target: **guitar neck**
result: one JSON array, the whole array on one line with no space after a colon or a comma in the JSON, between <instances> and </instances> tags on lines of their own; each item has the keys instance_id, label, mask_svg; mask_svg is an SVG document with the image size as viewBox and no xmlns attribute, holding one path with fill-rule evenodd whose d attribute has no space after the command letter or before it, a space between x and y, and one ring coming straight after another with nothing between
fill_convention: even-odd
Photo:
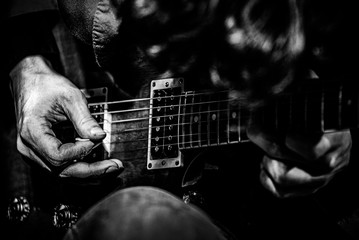
<instances>
[{"instance_id":1,"label":"guitar neck","mask_svg":"<svg viewBox=\"0 0 359 240\"><path fill-rule=\"evenodd\" d=\"M247 142L246 127L249 119L253 119L272 129L283 132L289 131L312 132L320 133L354 128L358 128L358 96L357 87L335 82L331 82L323 84L304 86L288 94L280 96L272 100L267 105L253 111L241 106L240 101L233 99L228 99L228 91L214 92L184 92L183 79L163 79L151 81L150 98L107 103L95 104L90 107L99 112L93 114L103 126L108 135L104 142L107 153L128 153L128 157L132 159L143 150L147 150L147 169L169 168L182 166L182 149L202 148ZM133 149L133 141L138 142L139 150ZM136 133L137 139L125 140ZM113 107L117 104L121 105L118 110ZM131 109L125 109L127 104ZM137 104L133 109L133 102ZM120 158L125 159L127 155Z\"/></svg>"},{"instance_id":2,"label":"guitar neck","mask_svg":"<svg viewBox=\"0 0 359 240\"><path fill-rule=\"evenodd\" d=\"M231 144L248 141L246 133L246 125L251 113L246 108L242 108L236 101L228 100L228 91L224 91L220 92L201 93L187 92L181 97L180 117L179 126L180 137L179 141L180 147L184 149L189 148L196 148L223 145Z\"/></svg>"},{"instance_id":3,"label":"guitar neck","mask_svg":"<svg viewBox=\"0 0 359 240\"><path fill-rule=\"evenodd\" d=\"M246 134L246 125L250 117L254 118L266 127L282 132L295 131L303 133L316 132L321 133L356 128L358 127L358 95L357 88L353 87L349 87L342 83L334 82L326 83L325 88L322 84L303 86L295 92L283 95L271 100L268 104L253 112L239 105L237 100L228 100L228 92L201 93L187 92L182 96L181 100L179 128L180 136L179 143L181 148L193 148L223 145L248 141Z\"/></svg>"}]
</instances>

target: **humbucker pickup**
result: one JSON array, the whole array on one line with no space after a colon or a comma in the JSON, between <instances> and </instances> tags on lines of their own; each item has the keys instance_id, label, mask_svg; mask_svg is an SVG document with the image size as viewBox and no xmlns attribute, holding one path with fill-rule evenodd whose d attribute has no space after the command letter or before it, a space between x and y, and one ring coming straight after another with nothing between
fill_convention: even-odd
<instances>
[{"instance_id":1,"label":"humbucker pickup","mask_svg":"<svg viewBox=\"0 0 359 240\"><path fill-rule=\"evenodd\" d=\"M167 79L155 80L151 82L150 97L149 127L148 142L147 169L158 169L179 167L183 165L183 158L179 148L179 133L180 109L181 93L183 92L184 82L182 78L171 78Z\"/></svg>"}]
</instances>

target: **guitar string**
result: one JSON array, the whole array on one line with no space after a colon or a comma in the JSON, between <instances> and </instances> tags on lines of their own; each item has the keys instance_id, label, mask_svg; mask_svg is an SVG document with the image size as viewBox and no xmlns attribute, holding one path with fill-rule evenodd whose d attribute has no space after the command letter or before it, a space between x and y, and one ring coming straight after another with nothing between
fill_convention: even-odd
<instances>
[{"instance_id":1,"label":"guitar string","mask_svg":"<svg viewBox=\"0 0 359 240\"><path fill-rule=\"evenodd\" d=\"M158 140L167 139L169 137L176 138L192 136L203 136L207 135L207 129L209 128L213 130L208 123L208 121L200 121L196 122L197 126L191 129L197 129L195 133L190 133L178 134L178 130L176 134L164 134L163 136L158 136ZM217 122L212 125L216 129L213 131L209 131L210 135L216 135L218 139L218 137L223 136L222 131L226 130L224 135L227 135L231 133L231 131L229 131L228 118L221 118L218 120L212 120ZM147 133L150 127L148 126L143 128L136 128L121 130L116 131L106 132L112 136L122 134L127 134L131 132L139 131L143 131ZM191 126L194 122L184 122L182 123L168 125L152 126L151 125L151 129L156 129L154 128L159 127L163 129L171 126L175 128L178 126L181 127L186 127L186 125ZM238 124L238 120L234 126L237 130L232 132L240 135L242 134L241 129L243 129L246 124ZM227 126L224 128L218 128L218 122L225 122ZM115 141L111 143L128 143L125 141ZM143 141L148 140L148 136L147 138L134 140L137 141ZM156 140L157 137L153 137L149 140ZM200 127L200 123L207 123L205 124ZM187 128L184 132L191 131ZM324 129L324 131L329 130L329 129ZM164 130L165 133L168 131ZM128 141L129 143L133 141ZM238 133L238 129L240 130ZM246 121L241 121L244 122Z\"/></svg>"},{"instance_id":2,"label":"guitar string","mask_svg":"<svg viewBox=\"0 0 359 240\"><path fill-rule=\"evenodd\" d=\"M171 115L167 115L157 116L158 117L177 117L177 116L181 117L182 115L186 115L190 118L194 118L192 117L198 115L200 119L201 118L202 118L201 114L207 114L211 113L212 115L216 113L216 114L220 113L219 115L220 117L224 116L221 113L226 112L225 118L218 118L213 121L224 121L237 120L232 118L228 117L229 112L228 112L230 109L220 109L222 110L217 109L217 110L210 111L194 112ZM151 117L144 117L145 118L129 119L124 120L112 121L112 122L107 120L105 121L111 124L118 124L126 122L142 121L149 120ZM165 127L172 126L177 127L177 125L184 126L182 125L197 123L199 124L205 122L203 121L197 121L199 122L194 121L190 121L188 122L182 122L177 124L163 125L159 126L161 127ZM149 128L147 127L143 128L133 129L126 129L125 132L136 131L145 129L146 130ZM242 121L246 121L251 117L248 114L243 117L239 117ZM211 118L208 114L206 118ZM152 117L153 118L155 119L157 117ZM100 122L101 124L104 122Z\"/></svg>"},{"instance_id":3,"label":"guitar string","mask_svg":"<svg viewBox=\"0 0 359 240\"><path fill-rule=\"evenodd\" d=\"M209 140L203 141L202 140L186 141L182 142L173 144L165 144L158 146L163 148L163 151L165 151L164 147L165 148L169 146L174 146L178 147L179 150L189 148L213 147L223 145L235 144L249 141L246 139L241 139L230 141L223 141L218 143L217 138L210 138ZM139 147L135 147L134 149L128 148L125 149L127 150L111 151L111 153L126 153L136 151L146 150L149 151L148 144L142 144L147 146ZM145 142L145 140L140 140L140 142ZM151 146L151 148L155 148L157 146ZM174 151L172 150L166 150L169 151ZM184 146L187 145L189 146Z\"/></svg>"},{"instance_id":4,"label":"guitar string","mask_svg":"<svg viewBox=\"0 0 359 240\"><path fill-rule=\"evenodd\" d=\"M104 124L104 122L111 124L118 124L130 122L142 121L146 121L151 119L155 119L159 117L161 118L178 117L180 118L184 116L188 116L191 118L198 116L200 118L201 118L203 114L207 114L207 118L211 118L212 116L216 117L219 114L220 117L224 115L220 113L226 112L225 116L227 116L226 120L229 119L234 119L228 116L234 114L238 115L241 120L247 121L251 117L250 112L249 113L246 109L234 108L227 108L221 109L217 109L208 110L202 111L196 111L194 113L192 108L191 111L193 112L185 112L181 113L165 114L157 116L148 116L140 118L133 118L110 121L106 119L105 118L103 122L99 122L99 124ZM278 107L280 108L282 105L287 106L287 113L289 114L291 113L290 108L291 107L284 103L279 103ZM304 106L303 110L307 109L308 108ZM270 109L275 111L275 109L271 108ZM339 107L337 110L338 110L339 113ZM317 106L320 107L322 106ZM333 109L332 112L333 114Z\"/></svg>"},{"instance_id":5,"label":"guitar string","mask_svg":"<svg viewBox=\"0 0 359 240\"><path fill-rule=\"evenodd\" d=\"M192 141L185 142L181 142L180 145L186 145L188 144L192 146L198 145L198 148L202 146L203 141L202 140ZM219 137L215 138L211 138L206 140L207 144L204 144L203 146L209 146L213 145L214 146L218 145ZM126 149L126 151L115 151L111 153L115 154L118 153L122 153L143 150L148 150L148 146L143 148L137 148L133 150L131 149ZM141 109L122 110L119 112L117 111L116 113L134 112L141 111L145 111L151 108L143 108ZM145 99L140 99L125 101L121 101L113 102L110 104L129 102L135 102L152 100L149 98ZM161 98L168 98L179 97L183 96L192 97L196 96L195 94L185 94L178 96L166 96ZM186 106L191 106L195 105L200 104L204 105L209 103L187 103ZM201 136L198 134L187 134L180 136L176 136L179 137L192 136L192 137L196 135ZM127 161L136 159L138 158L125 158L121 160ZM164 144L160 147L162 147L173 146L173 144ZM137 139L136 142L141 141L148 141L148 138L144 139ZM129 143L133 141L123 141L117 143ZM187 114L196 115L202 112L194 113L187 113ZM213 111L206 111L201 114L210 113ZM168 117L174 115L165 115L159 117ZM186 123L182 123L181 125L190 124L192 123L190 122ZM131 131L137 131L141 129L131 129ZM222 142L222 144L231 143L228 141L226 142ZM168 107L172 107L170 106L161 106L161 108ZM224 110L222 109L218 111L228 111L228 109ZM224 100L220 101L216 101L215 103L225 101ZM148 120L150 118L141 119L142 120ZM219 134L216 130L215 135ZM108 102L103 104L109 104ZM98 115L99 113L93 114ZM186 114L184 113L179 116ZM115 142L109 143L114 144ZM201 94L206 94L205 92ZM95 105L100 105L99 103ZM110 111L106 113L111 113ZM227 121L229 119L224 119ZM240 141L235 141L235 143ZM211 103L214 103L212 100ZM197 93L197 97L199 94ZM155 109L155 107L151 109ZM210 136L213 134L209 134ZM156 99L158 98L151 98ZM91 105L94 106L95 104ZM214 110L217 111L219 110ZM114 113L116 112L111 112ZM215 132L210 132L213 133Z\"/></svg>"},{"instance_id":6,"label":"guitar string","mask_svg":"<svg viewBox=\"0 0 359 240\"><path fill-rule=\"evenodd\" d=\"M160 109L164 108L164 109L168 108L183 107L191 107L197 105L205 105L219 103L233 102L237 104L239 98L233 99L227 98L229 99L224 99L212 101L200 102L188 103L182 104L180 103L172 105L155 106L142 108L127 109L121 110L117 110L97 112L92 113L93 116L105 114L105 113L110 114L117 114L134 112ZM285 97L292 99L285 99L291 101L292 104L300 103L307 100L316 99L320 102L323 96L310 96L303 94L306 98L300 99L302 100L296 99L293 100L294 97L301 97L297 95L289 95ZM122 100L123 101L97 103L95 104L90 104L87 106L96 106L110 104L123 104L133 100ZM330 96L330 97L338 99L338 103L340 100L340 92L334 92L337 96ZM183 96L163 96L165 97L160 97L161 99L166 98L179 98ZM152 98L146 98L146 99L134 100L132 102L144 101L148 101ZM281 98L271 100L274 102L278 102L284 104ZM187 95L187 97L196 97L192 94ZM158 97L151 99L157 101ZM320 92L323 93L330 93L329 92ZM329 102L328 96L326 98Z\"/></svg>"},{"instance_id":7,"label":"guitar string","mask_svg":"<svg viewBox=\"0 0 359 240\"><path fill-rule=\"evenodd\" d=\"M181 126L190 125L194 123L196 124L200 124L206 122L207 124L207 121L192 121L187 122L183 122L176 124L172 124L168 125L166 124L158 126L156 127L160 127L165 128L170 126L174 127ZM128 133L132 131L138 131L145 130L147 131L149 126L148 126L144 128L131 129L127 129L124 131L120 130L117 132L111 132L111 135L114 135L118 133ZM238 121L237 119L225 118L216 118L218 119L212 121L217 121L215 124L219 121L219 122L223 121L222 122L226 121L227 124L230 120L234 120ZM200 113L211 113L211 111L204 111L206 112L191 113L187 113L187 115L192 115L196 116L197 114L200 115ZM226 111L226 117L228 117L228 109L224 109L226 110L217 110L216 113ZM123 121L117 121L119 122L113 121L112 123L108 121L111 125L112 124L123 123ZM249 119L246 117L242 117L242 122L243 120L245 121ZM131 119L125 120L127 121L132 122L135 120ZM147 120L150 118L143 118L139 120ZM171 135L166 136L165 134L165 136L160 138L167 138ZM177 135L173 135L172 137L178 137ZM224 115L219 113L220 117ZM156 126L151 127L155 129ZM165 117L166 115L165 116L161 116L161 117ZM182 114L180 115L184 115L186 114ZM181 136L179 137L183 137L185 136ZM169 115L172 116L174 115Z\"/></svg>"},{"instance_id":8,"label":"guitar string","mask_svg":"<svg viewBox=\"0 0 359 240\"><path fill-rule=\"evenodd\" d=\"M195 133L187 133L181 134L177 133L172 135L171 134L155 137L147 138L149 137L132 140L122 141L120 140L116 141L106 142L107 144L110 143L110 144L115 143L115 144L120 143L129 143L138 141L155 140L160 141L165 140L169 138L174 139L179 138L183 138L197 136L202 136L200 137L207 136L215 135L219 136L216 138L223 138L223 135L234 133L234 131L225 131L225 134L220 134L224 132L218 132L218 129L212 131L208 131ZM120 135L112 132L104 131L112 136L113 136ZM243 132L237 132L239 131L235 132L237 135L243 135ZM146 133L147 133L147 130L143 129L142 131ZM244 127L240 128L243 129L243 128ZM208 139L208 137L205 138Z\"/></svg>"},{"instance_id":9,"label":"guitar string","mask_svg":"<svg viewBox=\"0 0 359 240\"><path fill-rule=\"evenodd\" d=\"M206 141L200 140L194 140L185 142L181 142L180 145L190 145L195 147L208 146L216 146L221 144L236 143L241 141L228 142L230 141L221 142L218 144L219 139L218 137L216 138L212 138L204 140ZM147 150L148 150L148 146L143 148L137 148L133 150L131 149L126 149L126 151L115 151L111 153L122 153L130 151ZM197 135L199 136L201 134L188 134L184 135L180 135L176 137L193 136ZM121 142L113 142L109 144L122 143L128 143L133 141L123 141ZM175 144L164 144L160 146L163 147L172 146ZM144 139L137 139L136 142L141 141L148 141L148 138ZM121 159L127 161L132 159L130 158L126 158L128 159ZM181 125L187 124L191 124L191 122L187 122L189 123L184 123ZM207 111L203 113L209 113L213 111L211 111ZM186 113L189 114L200 114L198 113ZM210 132L213 133L218 134L217 130L216 132ZM200 144L204 142L207 142L207 144ZM193 104L187 104L187 106L191 105L195 105ZM142 120L148 120L148 118L144 119ZM134 130L140 130L138 129L131 129ZM224 120L228 121L228 118ZM226 111L224 110L218 110L221 111ZM162 137L165 138L167 137ZM136 158L131 158L134 159Z\"/></svg>"},{"instance_id":10,"label":"guitar string","mask_svg":"<svg viewBox=\"0 0 359 240\"><path fill-rule=\"evenodd\" d=\"M174 146L178 147L178 150L186 149L191 148L212 147L220 146L225 145L242 143L247 142L249 142L248 138L239 138L238 136L237 140L232 140L231 142L228 138L227 141L225 141L219 142L218 138L211 138L205 141L202 140L186 141L181 142L173 144L164 144L159 147L163 147L162 151L163 153L165 147L170 146ZM120 154L124 153L137 152L143 150L149 151L148 143L143 147L137 147L133 149L129 148L126 148L126 150L112 151L110 152L113 154ZM127 161L136 159L140 159L142 160L144 158L121 158L121 160ZM137 142L143 142L147 140L148 139L144 139L140 140L135 141ZM151 148L155 148L155 146L151 146ZM172 150L166 150L169 151L174 151ZM160 158L157 160L161 160Z\"/></svg>"},{"instance_id":11,"label":"guitar string","mask_svg":"<svg viewBox=\"0 0 359 240\"><path fill-rule=\"evenodd\" d=\"M133 118L116 120L112 120L112 121L105 119L101 122L98 123L100 124L104 124L105 122L111 124L116 124L130 122L143 121L151 119L155 119L159 117L162 118L179 117L192 115L196 116L198 115L207 114L207 116L212 116L216 113L219 113L224 112L228 113L228 111L232 109L229 108L225 108L225 109L210 110L202 111L187 113L181 113L177 114L177 113L167 115L163 115L157 116L158 115L153 116L149 116L138 118ZM236 114L240 115L237 111ZM245 113L243 110L241 113ZM232 110L231 115L233 112ZM222 115L224 114L219 114Z\"/></svg>"},{"instance_id":12,"label":"guitar string","mask_svg":"<svg viewBox=\"0 0 359 240\"><path fill-rule=\"evenodd\" d=\"M185 97L194 97L202 95L218 95L222 93L228 93L232 91L233 90L224 90L222 91L214 91L192 92L185 92L180 94L167 96L152 97L132 99L121 100L117 101L103 102L93 103L89 103L88 106L94 106L103 105L118 104L139 102L148 101L160 98L173 98L178 97L176 98ZM322 89L319 91L315 91L313 90L304 92L286 93L279 94L277 97L284 97L299 96L303 96L311 94L325 93L329 93L331 92L335 93L338 91L343 91L342 88L344 86L339 86L340 89ZM246 100L246 98L242 97L236 97L236 100ZM158 89L161 90L166 90L164 89Z\"/></svg>"},{"instance_id":13,"label":"guitar string","mask_svg":"<svg viewBox=\"0 0 359 240\"><path fill-rule=\"evenodd\" d=\"M175 123L171 124L155 125L151 125L151 128L154 129L158 127L163 128L171 127L175 128L179 126L180 127L186 126L187 125L198 124L198 127L200 124L207 123L203 125L207 125L208 121L204 120L199 120L201 121L193 122L190 121L188 122ZM242 118L241 121L237 118L236 119L230 118L217 118L219 119L212 120L216 126L219 123L223 123L225 122L228 126L228 122L232 124L235 120L238 126L238 123L246 122L249 118ZM126 133L126 134L131 132L142 131L147 131L150 127L149 125L141 128L140 128L120 129L116 131L112 131L113 134Z\"/></svg>"},{"instance_id":14,"label":"guitar string","mask_svg":"<svg viewBox=\"0 0 359 240\"><path fill-rule=\"evenodd\" d=\"M185 122L169 124L157 125L150 125L142 127L133 128L125 129L120 129L116 131L112 131L113 134L117 134L124 133L128 134L128 133L140 131L147 131L150 127L151 129L155 129L158 127L164 129L168 127L172 127L175 128L180 127L184 127L187 125L192 125L196 124L199 126L200 124L207 125L208 121L202 120L201 121L193 122ZM230 120L229 125L235 125L244 122L246 123L249 119L250 118L243 118L240 120L235 119L236 123L235 124L233 119L225 118L218 118L220 119L211 120L214 122L214 126L219 124L224 123L227 125ZM171 131L171 129L167 129L167 131ZM114 123L117 124L119 123ZM205 123L207 124L202 124Z\"/></svg>"},{"instance_id":15,"label":"guitar string","mask_svg":"<svg viewBox=\"0 0 359 240\"><path fill-rule=\"evenodd\" d=\"M235 137L236 140L231 141L231 139L234 139L232 135L230 138L226 137L226 141L223 141L224 138L212 137L204 139L206 140L199 139L200 134L193 134L179 135L181 136L185 136L189 137L198 136L198 140L182 141L177 141L174 143L163 144L158 147L160 147L164 148L170 146L179 146L178 148L179 150L189 148L211 147L223 145L234 144L244 142L248 142L249 140L240 133L237 133L237 137ZM148 146L144 147L132 149L127 149L123 151L112 151L112 153L124 153L130 151L149 150ZM134 142L143 142L148 141L148 138L144 139L139 139L131 141L113 142L107 142L107 144L129 143ZM213 135L217 135L217 130L216 132L210 132L212 133L216 133ZM151 146L151 148L157 147L155 146ZM148 145L148 143L144 145ZM170 151L172 150L167 150ZM121 159L124 160L126 159Z\"/></svg>"},{"instance_id":16,"label":"guitar string","mask_svg":"<svg viewBox=\"0 0 359 240\"><path fill-rule=\"evenodd\" d=\"M107 111L101 112L95 112L90 114L95 116L98 115L102 115L106 113L111 114L118 114L125 113L142 111L146 111L151 109L155 110L165 108L163 109L169 108L173 108L183 106L183 104L177 104L173 105L159 106L153 107L139 108L120 110ZM227 99L225 100L212 101L197 103L189 103L184 106L187 106L202 105L218 103L223 103L231 101L231 99Z\"/></svg>"},{"instance_id":17,"label":"guitar string","mask_svg":"<svg viewBox=\"0 0 359 240\"><path fill-rule=\"evenodd\" d=\"M184 115L192 114L213 113L217 111L224 111L233 110L230 112L237 111L242 111L240 110L246 111L246 109L245 108L241 108L237 107L221 109L218 108L205 111L187 112L182 113L178 114L179 113L175 112L172 114L163 115L159 116L152 116L152 119L154 117L163 117L178 116L180 117ZM134 112L145 111L150 109L152 108L140 108L136 109L131 109L115 111L103 112L92 113L91 115L95 116L105 114L103 113L116 114ZM201 107L201 105L205 105L205 107L209 107L209 104L218 103L223 103L224 101L209 101L211 102L198 103L190 104L192 103L186 104L186 107L191 108L192 108L193 111L193 106L198 105ZM148 120L151 118L150 116L149 117L135 118L131 119L119 120L110 122L108 121L106 122L113 123L119 123L135 121ZM183 105L177 104L179 105L161 106L157 107L153 107L154 110L158 109L173 108L178 107ZM290 105L291 104L301 103L305 105L303 106L308 105L305 103L305 99L301 100L303 101L291 101ZM286 105L288 104L279 100L277 105L279 107L283 106L287 106L289 108L291 107ZM316 99L320 100L320 96ZM231 101L229 100L224 100L227 102ZM338 102L340 102L339 100L338 98ZM322 102L318 102L319 104Z\"/></svg>"},{"instance_id":18,"label":"guitar string","mask_svg":"<svg viewBox=\"0 0 359 240\"><path fill-rule=\"evenodd\" d=\"M225 93L229 92L229 90L224 90L222 91L211 91L191 92L185 92L180 94L167 96L150 97L144 98L129 99L116 101L107 102L89 103L88 106L104 105L109 104L117 104L138 102L147 101L154 100L152 99L165 98L163 99L176 97L180 98L181 97L191 96L210 95L214 95L218 94ZM165 90L163 89L158 89L161 90Z\"/></svg>"}]
</instances>

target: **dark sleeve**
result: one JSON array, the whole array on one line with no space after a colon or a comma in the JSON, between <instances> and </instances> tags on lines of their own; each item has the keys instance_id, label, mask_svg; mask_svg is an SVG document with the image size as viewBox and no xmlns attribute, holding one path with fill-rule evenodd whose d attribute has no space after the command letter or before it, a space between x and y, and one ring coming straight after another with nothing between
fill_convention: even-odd
<instances>
[{"instance_id":1,"label":"dark sleeve","mask_svg":"<svg viewBox=\"0 0 359 240\"><path fill-rule=\"evenodd\" d=\"M57 0L30 0L32 1L24 0L4 0L4 18L8 18L25 14L49 10L56 10L57 8Z\"/></svg>"},{"instance_id":2,"label":"dark sleeve","mask_svg":"<svg viewBox=\"0 0 359 240\"><path fill-rule=\"evenodd\" d=\"M42 55L55 64L58 59L58 51L55 40L52 33L52 29L59 19L58 10L46 10L44 11L36 12L19 15L7 19L6 28L5 50L6 68L8 72L22 59L27 56L34 55Z\"/></svg>"}]
</instances>

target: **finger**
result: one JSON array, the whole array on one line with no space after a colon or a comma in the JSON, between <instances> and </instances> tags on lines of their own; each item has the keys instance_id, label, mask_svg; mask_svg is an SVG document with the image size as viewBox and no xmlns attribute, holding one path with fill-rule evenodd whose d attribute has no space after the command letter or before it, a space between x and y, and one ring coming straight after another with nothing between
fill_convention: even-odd
<instances>
[{"instance_id":1,"label":"finger","mask_svg":"<svg viewBox=\"0 0 359 240\"><path fill-rule=\"evenodd\" d=\"M320 158L326 154L330 152L337 151L339 152L344 151L351 147L351 138L350 131L344 131L338 132L326 133L319 137L308 136L288 134L286 137L286 143L287 147L301 156L306 159L311 160L315 160Z\"/></svg>"},{"instance_id":2,"label":"finger","mask_svg":"<svg viewBox=\"0 0 359 240\"><path fill-rule=\"evenodd\" d=\"M62 171L59 176L61 177L65 177L70 178L70 177L77 178L98 178L103 177L110 174L113 175L118 174L122 172L124 168L122 163L120 160L114 159L107 159L109 160L105 160L92 163L82 162L77 162L69 166Z\"/></svg>"},{"instance_id":3,"label":"finger","mask_svg":"<svg viewBox=\"0 0 359 240\"><path fill-rule=\"evenodd\" d=\"M280 186L276 185L270 177L265 171L261 171L260 176L260 181L263 187L269 191L270 193L279 198L286 198L303 196L307 195L311 193L316 190L310 189L305 189L295 190L291 189L283 190Z\"/></svg>"},{"instance_id":4,"label":"finger","mask_svg":"<svg viewBox=\"0 0 359 240\"><path fill-rule=\"evenodd\" d=\"M318 176L314 176L302 169L294 166L290 166L280 161L275 160L265 156L263 159L261 167L262 170L267 173L267 175L272 181L274 185L275 183L276 188L281 188L283 192L285 189L297 191L305 189L316 189L325 185L332 177L333 173Z\"/></svg>"},{"instance_id":5,"label":"finger","mask_svg":"<svg viewBox=\"0 0 359 240\"><path fill-rule=\"evenodd\" d=\"M104 131L99 125L96 120L92 117L88 108L86 98L79 92L80 95L75 100L71 98L71 101L67 101L64 108L71 121L72 121L77 132L82 138L94 140L102 140L107 135Z\"/></svg>"},{"instance_id":6,"label":"finger","mask_svg":"<svg viewBox=\"0 0 359 240\"><path fill-rule=\"evenodd\" d=\"M347 148L335 151L332 151L326 154L323 158L324 165L325 164L326 164L329 171L336 172L342 169L349 164L350 160L351 149L351 145L347 147Z\"/></svg>"},{"instance_id":7,"label":"finger","mask_svg":"<svg viewBox=\"0 0 359 240\"><path fill-rule=\"evenodd\" d=\"M43 160L36 155L33 151L24 144L20 136L18 134L17 139L17 150L24 156L32 160L40 166L45 169L51 172L51 169L45 164Z\"/></svg>"},{"instance_id":8,"label":"finger","mask_svg":"<svg viewBox=\"0 0 359 240\"><path fill-rule=\"evenodd\" d=\"M297 154L288 149L285 145L275 134L264 131L260 126L251 124L247 129L247 134L250 140L264 151L265 153L273 158L278 159L300 163L302 162L302 158Z\"/></svg>"},{"instance_id":9,"label":"finger","mask_svg":"<svg viewBox=\"0 0 359 240\"><path fill-rule=\"evenodd\" d=\"M95 144L91 141L77 141L73 143L67 143L63 144L60 140L56 138L47 121L41 118L34 119L28 122L25 129L21 132L21 136L23 143L31 145L31 147L38 156L44 160L48 162L53 166L57 167L62 165L69 161L76 159L81 158L87 155L91 150Z\"/></svg>"}]
</instances>

